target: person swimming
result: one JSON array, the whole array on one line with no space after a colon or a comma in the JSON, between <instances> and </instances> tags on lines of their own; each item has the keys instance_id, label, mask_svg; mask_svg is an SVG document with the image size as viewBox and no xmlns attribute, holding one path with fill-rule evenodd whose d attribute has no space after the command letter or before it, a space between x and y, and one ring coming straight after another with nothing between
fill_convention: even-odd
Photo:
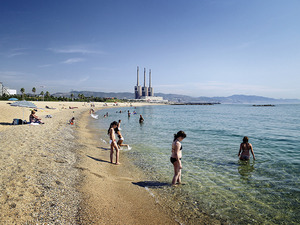
<instances>
[{"instance_id":1,"label":"person swimming","mask_svg":"<svg viewBox=\"0 0 300 225\"><path fill-rule=\"evenodd\" d=\"M174 175L172 181L172 185L181 184L181 175L182 163L181 165L182 149L181 142L186 136L185 132L181 131L180 131L176 134L174 134L174 139L172 145L172 153L170 158L170 162L173 164L174 168Z\"/></svg>"},{"instance_id":2,"label":"person swimming","mask_svg":"<svg viewBox=\"0 0 300 225\"><path fill-rule=\"evenodd\" d=\"M243 139L243 143L240 144L240 148L239 151L238 156L240 160L249 160L250 158L250 151L253 156L254 161L256 159L255 156L252 145L251 143L248 143L248 139L249 140L247 136L246 135Z\"/></svg>"}]
</instances>

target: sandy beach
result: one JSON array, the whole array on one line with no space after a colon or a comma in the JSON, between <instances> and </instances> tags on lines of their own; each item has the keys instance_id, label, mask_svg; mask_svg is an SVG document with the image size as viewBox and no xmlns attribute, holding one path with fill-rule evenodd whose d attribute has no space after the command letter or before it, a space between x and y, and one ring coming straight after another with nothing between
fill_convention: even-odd
<instances>
[{"instance_id":1,"label":"sandy beach","mask_svg":"<svg viewBox=\"0 0 300 225\"><path fill-rule=\"evenodd\" d=\"M81 102L34 102L38 108L37 116L41 117L45 124L41 125L20 125L14 126L10 125L14 118L22 118L24 113L24 119L28 119L30 112L28 108L11 107L8 102L2 101L0 105L0 162L0 224L11 224L146 224L178 224L171 210L161 205L142 187L132 184L143 179L142 174L132 168L126 159L121 159L122 165L118 166L109 163L109 153L107 144L101 143L97 135L88 126L89 112L90 106ZM69 125L68 121L74 115L76 119L75 125ZM101 109L104 104L96 102L96 108ZM45 109L45 105L56 109ZM52 118L45 118L46 115L52 115Z\"/></svg>"}]
</instances>

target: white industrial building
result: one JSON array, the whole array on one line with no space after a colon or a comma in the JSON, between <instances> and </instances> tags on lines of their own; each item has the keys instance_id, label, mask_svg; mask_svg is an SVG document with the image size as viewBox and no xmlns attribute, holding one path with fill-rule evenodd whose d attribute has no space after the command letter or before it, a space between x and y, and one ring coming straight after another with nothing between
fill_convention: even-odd
<instances>
[{"instance_id":1,"label":"white industrial building","mask_svg":"<svg viewBox=\"0 0 300 225\"><path fill-rule=\"evenodd\" d=\"M15 95L17 94L17 90L13 89L9 89L9 88L4 86L2 82L0 82L0 96L4 95L2 94L11 95Z\"/></svg>"}]
</instances>

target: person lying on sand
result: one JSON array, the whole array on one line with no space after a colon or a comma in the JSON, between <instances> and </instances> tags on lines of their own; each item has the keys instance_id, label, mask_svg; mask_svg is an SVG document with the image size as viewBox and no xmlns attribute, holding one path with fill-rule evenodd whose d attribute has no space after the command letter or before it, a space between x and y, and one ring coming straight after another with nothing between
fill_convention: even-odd
<instances>
[{"instance_id":1,"label":"person lying on sand","mask_svg":"<svg viewBox=\"0 0 300 225\"><path fill-rule=\"evenodd\" d=\"M39 118L35 113L37 112L34 110L32 110L30 115L29 118L29 122L32 123L37 123L44 124L44 122L42 122L41 118Z\"/></svg>"}]
</instances>

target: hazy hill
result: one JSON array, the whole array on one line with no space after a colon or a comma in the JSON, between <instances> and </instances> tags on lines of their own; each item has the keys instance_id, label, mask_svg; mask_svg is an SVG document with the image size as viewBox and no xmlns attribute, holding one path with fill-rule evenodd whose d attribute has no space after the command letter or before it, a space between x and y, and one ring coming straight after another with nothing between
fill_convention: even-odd
<instances>
[{"instance_id":1,"label":"hazy hill","mask_svg":"<svg viewBox=\"0 0 300 225\"><path fill-rule=\"evenodd\" d=\"M155 93L155 96L160 96L167 100L175 102L198 102L207 103L205 102L215 103L217 102L225 104L267 104L292 103L296 103L300 104L300 99L279 99L269 98L261 96L249 95L234 95L226 97L193 97L185 95L173 94ZM95 97L108 98L112 97L120 99L134 99L134 93L126 92L117 92L119 93L112 92L106 93L108 92L102 92L80 91L74 91L67 93L58 93L52 94L57 97L61 96L70 97L72 92L76 98L80 93L87 97L91 97L91 96Z\"/></svg>"}]
</instances>

